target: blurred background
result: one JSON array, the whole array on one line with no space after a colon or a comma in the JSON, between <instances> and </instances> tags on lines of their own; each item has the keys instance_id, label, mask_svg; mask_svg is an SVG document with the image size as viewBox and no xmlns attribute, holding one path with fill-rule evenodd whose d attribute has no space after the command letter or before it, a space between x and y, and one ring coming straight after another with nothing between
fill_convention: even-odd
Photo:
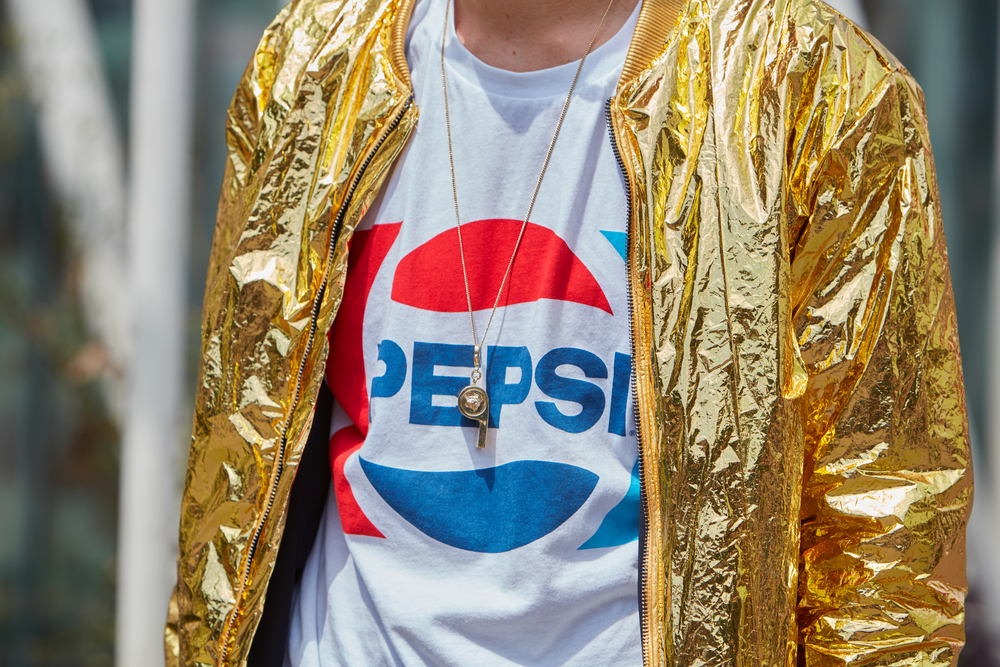
<instances>
[{"instance_id":1,"label":"blurred background","mask_svg":"<svg viewBox=\"0 0 1000 667\"><path fill-rule=\"evenodd\" d=\"M225 154L224 121L229 100L261 33L283 4L283 0L0 0L0 666L35 667L161 664L162 621L173 574L176 524L197 363L202 290ZM970 590L963 666L1000 667L1000 501L994 493L1000 474L1000 332L1000 281L1000 190L998 80L998 0L843 0L834 4L873 34L901 59L924 89L940 185L957 307L976 463L976 504L968 538Z\"/></svg>"}]
</instances>

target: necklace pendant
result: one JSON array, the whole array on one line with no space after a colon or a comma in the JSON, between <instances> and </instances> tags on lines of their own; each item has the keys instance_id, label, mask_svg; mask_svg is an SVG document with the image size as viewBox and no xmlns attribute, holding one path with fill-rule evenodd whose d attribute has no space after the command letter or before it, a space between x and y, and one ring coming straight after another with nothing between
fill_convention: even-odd
<instances>
[{"instance_id":1,"label":"necklace pendant","mask_svg":"<svg viewBox=\"0 0 1000 667\"><path fill-rule=\"evenodd\" d=\"M464 416L478 422L478 429L477 448L486 448L486 439L489 414L489 397L485 390L472 384L462 389L458 396L458 405L460 413Z\"/></svg>"}]
</instances>

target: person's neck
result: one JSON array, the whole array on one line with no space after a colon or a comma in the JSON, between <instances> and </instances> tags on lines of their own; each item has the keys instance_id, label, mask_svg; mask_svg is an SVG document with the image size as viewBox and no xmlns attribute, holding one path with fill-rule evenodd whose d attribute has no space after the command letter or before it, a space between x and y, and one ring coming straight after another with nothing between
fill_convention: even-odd
<instances>
[{"instance_id":1,"label":"person's neck","mask_svg":"<svg viewBox=\"0 0 1000 667\"><path fill-rule=\"evenodd\" d=\"M608 0L454 0L456 33L463 45L483 62L498 68L516 72L534 71L566 64L582 57L608 5ZM639 0L615 0L591 49L596 48L607 41L624 25Z\"/></svg>"}]
</instances>

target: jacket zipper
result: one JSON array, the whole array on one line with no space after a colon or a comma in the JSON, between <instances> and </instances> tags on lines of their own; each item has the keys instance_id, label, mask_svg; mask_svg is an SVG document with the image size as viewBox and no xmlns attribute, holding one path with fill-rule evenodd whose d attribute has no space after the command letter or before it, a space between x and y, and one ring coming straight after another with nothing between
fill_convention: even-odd
<instances>
[{"instance_id":1,"label":"jacket zipper","mask_svg":"<svg viewBox=\"0 0 1000 667\"><path fill-rule=\"evenodd\" d=\"M305 366L315 340L319 310L324 298L329 279L329 268L336 245L340 235L344 217L361 179L373 158L398 125L412 104L414 97L411 93L379 139L366 156L355 176L335 219L326 251L326 273L311 310L308 342L297 373L293 391L293 398L281 436L277 459L278 470L268 494L268 500L250 544L234 609L230 613L225 626L218 664L223 666L227 657L231 630L240 609L240 599L245 591L249 580L252 562L257 549L260 537L273 507L279 481L283 472L288 432L292 416L297 409L301 397L300 393Z\"/></svg>"},{"instance_id":2,"label":"jacket zipper","mask_svg":"<svg viewBox=\"0 0 1000 667\"><path fill-rule=\"evenodd\" d=\"M606 101L605 110L611 144L614 155L622 174L625 186L627 212L626 225L626 279L629 322L629 342L633 360L631 383L638 455L638 471L640 482L641 524L639 538L639 565L638 590L643 661L644 666L650 666L650 631L647 620L647 601L646 586L649 556L648 549L648 515L645 485L641 422L641 416L638 403L637 378L635 363L636 358L634 330L634 307L632 291L631 258L632 252L632 221L631 182L617 142L611 115L612 97Z\"/></svg>"}]
</instances>

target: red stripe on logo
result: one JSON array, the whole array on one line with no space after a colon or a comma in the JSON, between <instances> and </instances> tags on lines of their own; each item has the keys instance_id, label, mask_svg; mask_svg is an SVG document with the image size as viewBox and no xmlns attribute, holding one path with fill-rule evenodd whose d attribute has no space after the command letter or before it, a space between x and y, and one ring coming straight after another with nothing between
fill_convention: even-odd
<instances>
[{"instance_id":1,"label":"red stripe on logo","mask_svg":"<svg viewBox=\"0 0 1000 667\"><path fill-rule=\"evenodd\" d=\"M597 280L563 240L547 228L528 222L499 304L505 306L547 299L575 302L612 313L610 305ZM435 312L464 312L468 309L463 276L457 229L451 229L436 236L404 257L396 268L391 296L398 303ZM469 288L473 311L492 309L523 221L504 219L488 219L462 224L462 239L469 277Z\"/></svg>"}]
</instances>

